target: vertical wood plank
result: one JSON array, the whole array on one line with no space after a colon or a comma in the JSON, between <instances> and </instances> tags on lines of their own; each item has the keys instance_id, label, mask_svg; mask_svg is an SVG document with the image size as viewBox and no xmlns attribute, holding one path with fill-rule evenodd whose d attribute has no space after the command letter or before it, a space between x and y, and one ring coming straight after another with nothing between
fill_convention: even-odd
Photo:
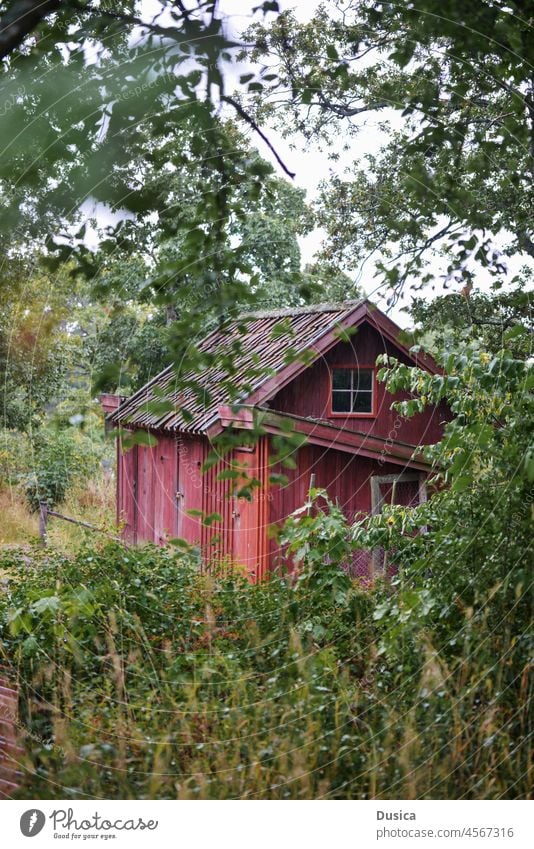
<instances>
[{"instance_id":1,"label":"vertical wood plank","mask_svg":"<svg viewBox=\"0 0 534 849\"><path fill-rule=\"evenodd\" d=\"M137 460L138 446L133 447L126 451L122 450L122 441L117 438L117 524L123 528L122 533L127 542L133 543L137 542L137 470L138 464Z\"/></svg>"},{"instance_id":2,"label":"vertical wood plank","mask_svg":"<svg viewBox=\"0 0 534 849\"><path fill-rule=\"evenodd\" d=\"M158 445L152 448L152 466L154 509L154 520L153 537L155 542L160 545L166 544L167 540L176 534L176 506L177 474L178 468L177 459L176 442L173 437L159 436Z\"/></svg>"},{"instance_id":3,"label":"vertical wood plank","mask_svg":"<svg viewBox=\"0 0 534 849\"><path fill-rule=\"evenodd\" d=\"M177 523L178 535L192 545L200 545L202 540L202 524L200 516L193 516L188 512L192 510L201 512L203 508L203 490L206 476L202 474L202 465L205 459L206 449L205 445L206 441L203 437L190 437L180 436L177 443L178 485L177 490L180 494L177 501Z\"/></svg>"}]
</instances>

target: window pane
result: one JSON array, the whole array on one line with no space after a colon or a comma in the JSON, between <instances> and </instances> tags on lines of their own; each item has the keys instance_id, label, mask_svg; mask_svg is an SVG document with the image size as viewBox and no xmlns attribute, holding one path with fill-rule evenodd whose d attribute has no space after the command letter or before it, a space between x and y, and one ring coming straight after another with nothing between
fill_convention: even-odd
<instances>
[{"instance_id":1,"label":"window pane","mask_svg":"<svg viewBox=\"0 0 534 849\"><path fill-rule=\"evenodd\" d=\"M372 413L372 392L368 391L353 392L352 399L352 412L357 413Z\"/></svg>"},{"instance_id":2,"label":"window pane","mask_svg":"<svg viewBox=\"0 0 534 849\"><path fill-rule=\"evenodd\" d=\"M354 390L372 390L372 380L373 374L371 369L359 369L354 371L353 386Z\"/></svg>"},{"instance_id":3,"label":"window pane","mask_svg":"<svg viewBox=\"0 0 534 849\"><path fill-rule=\"evenodd\" d=\"M332 412L344 412L351 413L351 392L335 391L332 394Z\"/></svg>"},{"instance_id":4,"label":"window pane","mask_svg":"<svg viewBox=\"0 0 534 849\"><path fill-rule=\"evenodd\" d=\"M333 390L350 390L351 386L351 369L334 369L332 377L333 379Z\"/></svg>"}]
</instances>

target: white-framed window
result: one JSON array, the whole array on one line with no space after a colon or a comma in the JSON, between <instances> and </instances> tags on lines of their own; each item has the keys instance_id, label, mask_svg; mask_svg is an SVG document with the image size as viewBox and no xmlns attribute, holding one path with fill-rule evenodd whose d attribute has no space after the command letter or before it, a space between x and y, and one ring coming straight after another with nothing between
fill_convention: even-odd
<instances>
[{"instance_id":1,"label":"white-framed window","mask_svg":"<svg viewBox=\"0 0 534 849\"><path fill-rule=\"evenodd\" d=\"M334 366L331 372L331 416L371 416L375 414L375 371L373 366Z\"/></svg>"}]
</instances>

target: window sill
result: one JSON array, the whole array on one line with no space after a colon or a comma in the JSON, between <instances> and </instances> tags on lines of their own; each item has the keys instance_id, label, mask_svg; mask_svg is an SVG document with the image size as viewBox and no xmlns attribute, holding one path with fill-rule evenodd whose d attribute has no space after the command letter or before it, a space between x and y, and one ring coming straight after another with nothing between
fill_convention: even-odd
<instances>
[{"instance_id":1,"label":"window sill","mask_svg":"<svg viewBox=\"0 0 534 849\"><path fill-rule=\"evenodd\" d=\"M329 418L333 418L356 419L373 419L377 417L376 413L372 412L368 413L338 413L330 412L328 415Z\"/></svg>"}]
</instances>

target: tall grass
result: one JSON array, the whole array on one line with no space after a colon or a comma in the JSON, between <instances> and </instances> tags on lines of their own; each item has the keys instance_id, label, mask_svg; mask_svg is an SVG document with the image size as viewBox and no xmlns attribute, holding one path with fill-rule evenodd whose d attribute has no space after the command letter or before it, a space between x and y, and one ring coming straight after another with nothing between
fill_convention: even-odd
<instances>
[{"instance_id":1,"label":"tall grass","mask_svg":"<svg viewBox=\"0 0 534 849\"><path fill-rule=\"evenodd\" d=\"M0 546L13 545L23 545L38 537L38 520L36 515L30 512L18 488L13 486L5 485L0 488Z\"/></svg>"},{"instance_id":2,"label":"tall grass","mask_svg":"<svg viewBox=\"0 0 534 849\"><path fill-rule=\"evenodd\" d=\"M59 512L76 519L94 524L112 534L117 532L114 524L115 518L115 482L109 475L99 474L78 483L71 488L64 503L54 508ZM27 546L38 539L39 531L38 513L31 511L21 486L4 484L0 489L0 546L15 545ZM66 553L75 553L84 541L91 537L91 533L76 525L50 517L47 529L49 544L59 551Z\"/></svg>"},{"instance_id":3,"label":"tall grass","mask_svg":"<svg viewBox=\"0 0 534 849\"><path fill-rule=\"evenodd\" d=\"M151 547L133 552L111 544L83 549L73 558L37 551L29 564L9 553L10 591L4 605L4 655L18 671L21 687L21 721L27 730L21 798L204 798L209 799L406 798L526 798L533 783L528 753L529 678L521 646L506 629L495 635L488 620L478 622L476 638L460 656L439 651L434 633L423 631L411 636L403 664L382 649L387 624L372 615L391 590L385 585L364 591L344 575L345 598L324 596L319 610L312 586L275 578L257 587L236 576L200 576L191 562ZM480 649L491 640L495 663Z\"/></svg>"}]
</instances>

